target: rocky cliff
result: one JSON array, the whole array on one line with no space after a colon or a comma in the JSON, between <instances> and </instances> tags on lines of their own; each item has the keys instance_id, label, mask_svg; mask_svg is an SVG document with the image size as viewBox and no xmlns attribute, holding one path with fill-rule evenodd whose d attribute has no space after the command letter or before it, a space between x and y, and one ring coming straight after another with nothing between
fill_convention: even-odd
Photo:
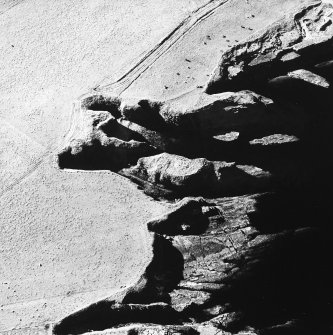
<instances>
[{"instance_id":1,"label":"rocky cliff","mask_svg":"<svg viewBox=\"0 0 333 335\"><path fill-rule=\"evenodd\" d=\"M62 319L53 327L54 334L129 334L282 334L333 334L331 317L333 310L332 274L329 267L333 243L329 194L332 183L331 170L333 166L330 151L332 144L333 22L333 1L320 1L300 8L221 54L221 59L205 85L173 98L161 101L148 98L124 97L107 89L85 96L76 103L76 125L58 158L59 167L63 169L106 169L114 171L132 180L146 194L166 204L167 210L147 223L147 228L152 235L154 256L137 285L113 298L102 300Z\"/></svg>"}]
</instances>

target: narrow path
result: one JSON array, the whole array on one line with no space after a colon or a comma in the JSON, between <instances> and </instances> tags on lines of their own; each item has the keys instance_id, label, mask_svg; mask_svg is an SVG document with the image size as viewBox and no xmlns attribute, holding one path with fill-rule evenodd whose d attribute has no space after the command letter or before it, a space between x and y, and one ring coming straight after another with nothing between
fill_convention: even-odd
<instances>
[{"instance_id":1,"label":"narrow path","mask_svg":"<svg viewBox=\"0 0 333 335\"><path fill-rule=\"evenodd\" d=\"M230 0L212 0L196 10L189 16L185 19L172 31L163 39L140 60L132 68L116 81L110 84L104 86L101 84L93 89L97 91L102 91L106 90L116 92L114 93L120 94L124 91L147 70L174 45L177 43L197 25L208 18L217 9L229 1Z\"/></svg>"}]
</instances>

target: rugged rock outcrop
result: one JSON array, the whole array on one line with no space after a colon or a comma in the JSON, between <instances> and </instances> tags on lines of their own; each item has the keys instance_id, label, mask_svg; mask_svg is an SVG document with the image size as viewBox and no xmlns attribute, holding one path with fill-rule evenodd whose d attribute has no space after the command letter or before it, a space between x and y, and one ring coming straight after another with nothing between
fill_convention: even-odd
<instances>
[{"instance_id":1,"label":"rugged rock outcrop","mask_svg":"<svg viewBox=\"0 0 333 335\"><path fill-rule=\"evenodd\" d=\"M210 161L204 158L189 159L181 156L166 153L138 159L137 165L128 169L123 169L120 173L126 176L132 176L167 188L175 191L177 195L196 194L221 194L242 193L252 191L257 191L268 187L270 174L256 167L218 161Z\"/></svg>"},{"instance_id":2,"label":"rugged rock outcrop","mask_svg":"<svg viewBox=\"0 0 333 335\"><path fill-rule=\"evenodd\" d=\"M79 123L76 130L75 137L70 140L68 145L63 149L59 155L59 167L64 168L69 167L73 168L96 169L105 169L116 170L135 162L140 157L157 153L157 150L146 142L141 140L137 134L124 126L120 123L107 111L103 111L85 110Z\"/></svg>"},{"instance_id":3,"label":"rugged rock outcrop","mask_svg":"<svg viewBox=\"0 0 333 335\"><path fill-rule=\"evenodd\" d=\"M221 59L213 75L207 84L206 91L210 93L239 89L242 87L247 87L251 84L259 87L264 82L282 72L286 72L296 66L313 66L323 57L332 56L332 37L333 33L332 16L332 1L317 1L295 13L288 14L282 19L263 31L255 34L249 39L242 43L237 44L222 55Z\"/></svg>"},{"instance_id":4,"label":"rugged rock outcrop","mask_svg":"<svg viewBox=\"0 0 333 335\"><path fill-rule=\"evenodd\" d=\"M333 186L332 173L333 163L328 154L332 144L332 71L333 1L319 1L301 9L225 52L204 91L199 89L168 101L153 101L149 99L123 99L106 95L95 95L82 100L79 107L84 125L74 134L74 138L59 156L60 167L86 168L86 162L95 161L94 155L102 146L101 163L136 182L146 193L158 199L169 200L165 213L147 223L147 228L154 237L154 257L137 285L113 298L96 303L61 320L54 328L54 334L79 334L95 330L99 334L119 333L140 334L178 333L183 334L307 334L311 335L333 333L331 320L333 295L329 265L332 251L332 235L330 201L324 193Z\"/></svg>"},{"instance_id":5,"label":"rugged rock outcrop","mask_svg":"<svg viewBox=\"0 0 333 335\"><path fill-rule=\"evenodd\" d=\"M263 194L258 195L208 200L201 198L186 198L171 207L169 211L148 223L148 229L155 234L154 258L139 283L113 300L105 300L69 316L54 327L54 334L76 334L113 327L126 327L117 329L129 334L131 327L138 327L154 334L161 325L170 324L164 330L178 329L180 333L210 333L214 330L223 334L282 334L314 334L332 330L329 319L331 311L330 302L333 296L330 287L332 276L327 266L332 250L332 234L322 234L321 229L325 231L329 228L323 220L331 219L331 215L321 209L316 213L301 211L314 205L313 200L300 194L284 195ZM140 322L139 326L129 326ZM316 269L309 268L311 263Z\"/></svg>"},{"instance_id":6,"label":"rugged rock outcrop","mask_svg":"<svg viewBox=\"0 0 333 335\"><path fill-rule=\"evenodd\" d=\"M199 135L206 135L206 136L219 134L230 131L242 131L246 128L249 129L253 128L253 130L263 128L268 126L267 122L275 114L272 109L273 101L250 91L241 91L237 92L227 92L211 95L200 92L193 92L164 103L159 113L167 123L181 129L184 129L189 132L194 132Z\"/></svg>"}]
</instances>

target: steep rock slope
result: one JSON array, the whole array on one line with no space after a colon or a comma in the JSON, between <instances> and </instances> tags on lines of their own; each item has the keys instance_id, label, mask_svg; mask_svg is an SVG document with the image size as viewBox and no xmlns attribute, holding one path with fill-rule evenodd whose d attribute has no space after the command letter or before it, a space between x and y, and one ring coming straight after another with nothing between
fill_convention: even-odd
<instances>
[{"instance_id":1,"label":"steep rock slope","mask_svg":"<svg viewBox=\"0 0 333 335\"><path fill-rule=\"evenodd\" d=\"M85 96L75 105L80 120L57 160L61 168L103 168L113 170L135 181L144 192L159 200L170 200L169 209L146 224L153 238L153 259L137 284L126 291L80 310L59 321L53 328L54 334L112 334L116 333L157 334L164 333L197 334L324 334L333 332L331 319L333 294L330 283L332 279L328 266L332 247L331 212L325 190L332 185L331 171L333 162L327 154L331 145L332 75L333 1L318 1L300 8L222 54L222 59L206 85L171 99L133 98L115 94L109 87L97 94ZM152 151L148 155L138 153L138 149Z\"/></svg>"}]
</instances>

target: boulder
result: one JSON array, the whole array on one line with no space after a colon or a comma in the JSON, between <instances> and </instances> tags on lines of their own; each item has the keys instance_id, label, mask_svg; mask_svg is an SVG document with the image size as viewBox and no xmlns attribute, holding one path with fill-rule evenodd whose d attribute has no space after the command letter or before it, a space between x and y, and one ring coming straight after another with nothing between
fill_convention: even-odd
<instances>
[{"instance_id":1,"label":"boulder","mask_svg":"<svg viewBox=\"0 0 333 335\"><path fill-rule=\"evenodd\" d=\"M185 198L180 201L170 210L164 214L148 222L147 225L149 230L160 234L177 235L187 235L206 230L207 221L207 217L206 213L210 208L214 208L214 205L209 203L202 198Z\"/></svg>"},{"instance_id":2,"label":"boulder","mask_svg":"<svg viewBox=\"0 0 333 335\"><path fill-rule=\"evenodd\" d=\"M266 136L262 138L254 139L248 142L251 145L274 146L284 144L288 144L292 143L299 142L299 140L296 136L284 134L274 134L272 135Z\"/></svg>"},{"instance_id":3,"label":"boulder","mask_svg":"<svg viewBox=\"0 0 333 335\"><path fill-rule=\"evenodd\" d=\"M181 156L163 153L162 154L140 158L136 166L132 167L127 170L129 173L146 180L154 184L161 184L172 189L180 190L190 192L198 191L203 189L207 189L207 185L212 185L216 181L216 177L213 163L204 158L190 159Z\"/></svg>"},{"instance_id":4,"label":"boulder","mask_svg":"<svg viewBox=\"0 0 333 335\"><path fill-rule=\"evenodd\" d=\"M164 151L177 151L179 147L182 147L184 140L174 136L172 134L168 133L159 132L155 130L149 129L136 123L127 120L122 118L117 121L130 131L131 131L140 135L144 141L145 141L159 150Z\"/></svg>"},{"instance_id":5,"label":"boulder","mask_svg":"<svg viewBox=\"0 0 333 335\"><path fill-rule=\"evenodd\" d=\"M266 128L270 126L270 120L274 114L273 105L273 101L260 95L250 91L227 92L211 95L199 91L195 91L163 103L159 113L166 123L177 129L181 132L190 133L195 133L199 136L211 136L218 135L225 132L241 132L245 130L255 132Z\"/></svg>"},{"instance_id":6,"label":"boulder","mask_svg":"<svg viewBox=\"0 0 333 335\"><path fill-rule=\"evenodd\" d=\"M310 71L302 69L298 69L300 70L295 70L288 73L288 77L289 76L293 78L297 78L303 80L312 84L318 86L325 88L329 88L330 87L330 83L324 78Z\"/></svg>"},{"instance_id":7,"label":"boulder","mask_svg":"<svg viewBox=\"0 0 333 335\"><path fill-rule=\"evenodd\" d=\"M190 159L182 156L165 153L162 154L140 158L137 165L121 171L124 175L133 176L145 180L153 184L161 185L181 194L187 195L204 194L238 194L246 191L248 192L265 188L268 184L270 179L270 174L257 167L245 165L237 165L231 162L210 161L204 158Z\"/></svg>"}]
</instances>

